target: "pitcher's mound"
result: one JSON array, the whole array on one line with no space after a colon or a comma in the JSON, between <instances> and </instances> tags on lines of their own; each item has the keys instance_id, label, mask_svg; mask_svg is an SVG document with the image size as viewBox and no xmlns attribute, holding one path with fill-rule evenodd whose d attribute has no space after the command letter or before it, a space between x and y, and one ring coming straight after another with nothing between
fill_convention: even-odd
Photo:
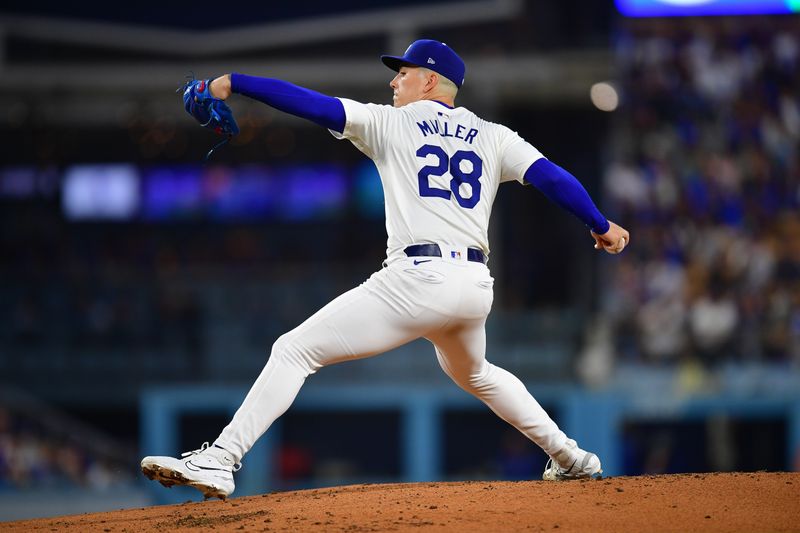
<instances>
[{"instance_id":1,"label":"pitcher's mound","mask_svg":"<svg viewBox=\"0 0 800 533\"><path fill-rule=\"evenodd\" d=\"M0 530L18 532L125 532L213 531L217 532L262 531L296 532L300 531L353 532L412 531L485 532L489 531L610 532L700 531L711 532L800 531L800 473L758 473L692 474L611 478L594 481L542 482L468 482L361 485L280 493L202 502L0 524Z\"/></svg>"}]
</instances>

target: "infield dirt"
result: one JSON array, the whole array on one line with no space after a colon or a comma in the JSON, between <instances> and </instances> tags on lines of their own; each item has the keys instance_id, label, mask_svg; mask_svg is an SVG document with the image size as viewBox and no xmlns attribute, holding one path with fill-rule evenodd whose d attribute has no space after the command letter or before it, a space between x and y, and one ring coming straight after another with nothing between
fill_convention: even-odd
<instances>
[{"instance_id":1,"label":"infield dirt","mask_svg":"<svg viewBox=\"0 0 800 533\"><path fill-rule=\"evenodd\" d=\"M238 532L247 531L301 532L308 531L354 532L405 531L489 532L493 531L608 532L800 532L800 473L719 473L607 478L602 480L559 482L528 481L522 482L468 482L360 485L290 492L280 492L251 497L232 498L225 502L219 500L14 522L0 523L0 531L19 532L91 532L116 533L190 531Z\"/></svg>"}]
</instances>

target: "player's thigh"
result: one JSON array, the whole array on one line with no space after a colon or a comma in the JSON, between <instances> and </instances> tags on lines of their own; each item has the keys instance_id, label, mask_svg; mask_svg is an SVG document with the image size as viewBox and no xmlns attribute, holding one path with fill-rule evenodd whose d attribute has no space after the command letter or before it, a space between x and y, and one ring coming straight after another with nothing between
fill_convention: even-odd
<instances>
[{"instance_id":1,"label":"player's thigh","mask_svg":"<svg viewBox=\"0 0 800 533\"><path fill-rule=\"evenodd\" d=\"M481 369L485 361L486 341L485 325L486 317L476 319L462 320L443 329L430 333L425 337L434 344L438 361L447 374L457 380L465 379Z\"/></svg>"},{"instance_id":2,"label":"player's thigh","mask_svg":"<svg viewBox=\"0 0 800 533\"><path fill-rule=\"evenodd\" d=\"M361 285L337 297L297 327L279 339L278 343L291 345L291 350L304 354L318 367L342 361L367 357L384 352L423 336L429 328L430 319L442 319L437 317L413 316L399 311L393 304Z\"/></svg>"}]
</instances>

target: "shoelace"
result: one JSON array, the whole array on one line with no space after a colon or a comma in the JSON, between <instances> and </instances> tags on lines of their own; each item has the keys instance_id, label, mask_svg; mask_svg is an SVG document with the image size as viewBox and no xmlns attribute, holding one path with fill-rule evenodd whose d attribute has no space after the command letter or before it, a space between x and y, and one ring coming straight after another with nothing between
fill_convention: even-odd
<instances>
[{"instance_id":1,"label":"shoelace","mask_svg":"<svg viewBox=\"0 0 800 533\"><path fill-rule=\"evenodd\" d=\"M192 455L197 455L202 453L210 447L209 442L204 442L200 449L184 452L181 455L182 458L188 457ZM241 463L235 463L232 467L232 471L236 472L241 469L242 465Z\"/></svg>"},{"instance_id":2,"label":"shoelace","mask_svg":"<svg viewBox=\"0 0 800 533\"><path fill-rule=\"evenodd\" d=\"M573 466L568 469L565 469L555 462L553 458L549 458L549 459L545 466L545 472L555 472L556 475L564 475L570 472L574 466L575 463L573 463Z\"/></svg>"},{"instance_id":3,"label":"shoelace","mask_svg":"<svg viewBox=\"0 0 800 533\"><path fill-rule=\"evenodd\" d=\"M181 453L181 457L187 457L193 455L199 454L201 453L210 447L209 442L204 442L201 447L202 448L195 450Z\"/></svg>"}]
</instances>

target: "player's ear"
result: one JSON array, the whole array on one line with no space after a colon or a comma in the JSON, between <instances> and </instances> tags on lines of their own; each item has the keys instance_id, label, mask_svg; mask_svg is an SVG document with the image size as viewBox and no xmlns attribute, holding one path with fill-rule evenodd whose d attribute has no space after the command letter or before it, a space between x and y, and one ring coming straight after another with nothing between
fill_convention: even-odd
<instances>
[{"instance_id":1,"label":"player's ear","mask_svg":"<svg viewBox=\"0 0 800 533\"><path fill-rule=\"evenodd\" d=\"M438 84L439 79L437 73L429 70L427 70L426 75L426 82L424 87L425 93L429 92L435 88Z\"/></svg>"}]
</instances>

